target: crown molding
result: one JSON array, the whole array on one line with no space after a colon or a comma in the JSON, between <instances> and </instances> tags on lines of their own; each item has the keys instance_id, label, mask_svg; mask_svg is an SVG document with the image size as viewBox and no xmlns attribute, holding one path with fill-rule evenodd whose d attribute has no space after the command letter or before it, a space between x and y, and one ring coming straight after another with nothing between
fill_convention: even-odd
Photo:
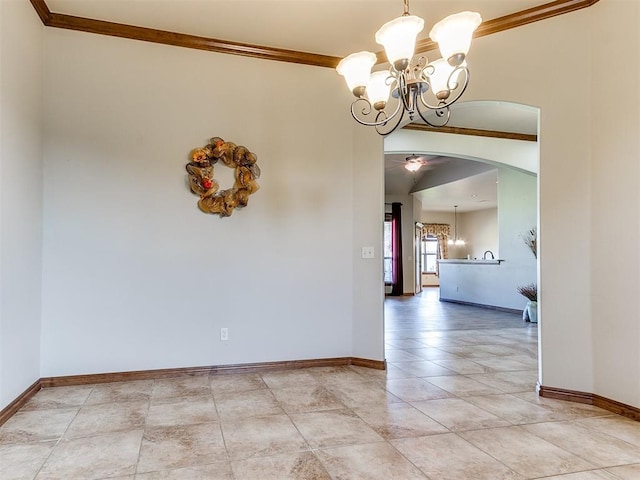
<instances>
[{"instance_id":1,"label":"crown molding","mask_svg":"<svg viewBox=\"0 0 640 480\"><path fill-rule=\"evenodd\" d=\"M340 60L339 57L229 41L124 24L50 12L45 0L29 0L45 26L130 39L227 54L331 68L335 68ZM474 36L479 37L496 33L591 6L600 0L557 0L539 6L483 22L476 31ZM429 39L417 41L416 52L424 52L436 49L438 45ZM377 52L378 62L387 61L383 52Z\"/></svg>"},{"instance_id":2,"label":"crown molding","mask_svg":"<svg viewBox=\"0 0 640 480\"><path fill-rule=\"evenodd\" d=\"M410 123L403 127L403 129L439 133L443 133L464 135L486 137L524 141L537 142L537 135L533 134L515 133L511 132L477 129L451 126L437 127L432 127L426 124L418 123Z\"/></svg>"},{"instance_id":3,"label":"crown molding","mask_svg":"<svg viewBox=\"0 0 640 480\"><path fill-rule=\"evenodd\" d=\"M558 0L544 4L497 18L483 21L474 34L474 38L476 38L504 31L578 10L592 6L600 0ZM428 38L416 41L416 52L422 53L438 49L438 45ZM384 52L377 52L378 59L386 59Z\"/></svg>"},{"instance_id":4,"label":"crown molding","mask_svg":"<svg viewBox=\"0 0 640 480\"><path fill-rule=\"evenodd\" d=\"M242 56L293 63L333 68L338 64L340 58L331 56L229 41L161 30L56 13L49 10L44 0L30 0L45 26L136 40L181 47Z\"/></svg>"}]
</instances>

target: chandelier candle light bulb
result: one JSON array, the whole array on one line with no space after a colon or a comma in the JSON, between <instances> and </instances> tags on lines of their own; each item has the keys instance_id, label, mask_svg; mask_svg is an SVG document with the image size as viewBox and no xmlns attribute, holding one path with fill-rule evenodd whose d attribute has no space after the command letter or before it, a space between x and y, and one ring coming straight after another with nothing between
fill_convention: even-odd
<instances>
[{"instance_id":1,"label":"chandelier candle light bulb","mask_svg":"<svg viewBox=\"0 0 640 480\"><path fill-rule=\"evenodd\" d=\"M473 33L481 23L482 19L478 13L466 11L449 16L437 23L432 29L429 36L434 41L438 43L442 58L447 60L450 65L455 66L460 66L466 57L470 47Z\"/></svg>"},{"instance_id":2,"label":"chandelier candle light bulb","mask_svg":"<svg viewBox=\"0 0 640 480\"><path fill-rule=\"evenodd\" d=\"M417 35L424 29L424 21L419 17L410 14L408 0L404 0L404 15L384 24L375 35L376 42L383 46L388 60L391 65L388 71L370 73L378 58L374 53L364 51L349 55L338 63L337 72L342 75L356 99L351 106L351 112L354 119L361 124L374 127L379 134L386 135L394 131L407 116L411 122L417 115L427 124L434 127L446 126L450 117L450 106L459 99L466 89L469 79L469 70L465 61L469 50L473 33L483 20L477 12L463 12L446 17L432 28L429 36L437 42L443 58L429 64L426 56L413 60ZM389 113L385 111L391 98L395 99Z\"/></svg>"},{"instance_id":3,"label":"chandelier candle light bulb","mask_svg":"<svg viewBox=\"0 0 640 480\"><path fill-rule=\"evenodd\" d=\"M424 29L424 20L416 16L406 14L383 25L378 31L375 36L376 42L384 47L388 61L399 71L406 69L410 61L414 54L416 39L417 35Z\"/></svg>"}]
</instances>

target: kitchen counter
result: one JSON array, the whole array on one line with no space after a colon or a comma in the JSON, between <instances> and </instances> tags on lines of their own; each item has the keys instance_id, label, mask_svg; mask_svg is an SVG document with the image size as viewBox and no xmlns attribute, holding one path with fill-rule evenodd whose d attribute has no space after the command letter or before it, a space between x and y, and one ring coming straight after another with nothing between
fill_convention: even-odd
<instances>
[{"instance_id":1,"label":"kitchen counter","mask_svg":"<svg viewBox=\"0 0 640 480\"><path fill-rule=\"evenodd\" d=\"M447 264L463 264L484 265L498 265L505 260L501 259L488 259L484 260L480 259L441 259L437 261L442 264L446 263Z\"/></svg>"},{"instance_id":2,"label":"kitchen counter","mask_svg":"<svg viewBox=\"0 0 640 480\"><path fill-rule=\"evenodd\" d=\"M439 260L440 300L514 310L522 309L526 302L516 289L518 283L514 280L513 269L518 267L517 263L500 259L474 260L458 259Z\"/></svg>"}]
</instances>

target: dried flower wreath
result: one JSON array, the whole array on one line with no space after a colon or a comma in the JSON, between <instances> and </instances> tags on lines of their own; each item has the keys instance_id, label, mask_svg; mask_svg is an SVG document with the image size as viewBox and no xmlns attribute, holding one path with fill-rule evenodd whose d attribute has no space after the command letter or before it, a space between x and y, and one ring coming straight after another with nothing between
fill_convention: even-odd
<instances>
[{"instance_id":1,"label":"dried flower wreath","mask_svg":"<svg viewBox=\"0 0 640 480\"><path fill-rule=\"evenodd\" d=\"M247 205L249 196L258 190L259 186L256 181L260 176L260 169L257 164L257 157L244 146L238 146L231 142L225 142L221 137L213 137L205 147L193 149L190 154L190 162L186 165L191 191L195 194L201 196L197 206L205 213L218 214L222 217L230 216L236 207L243 207ZM233 188L219 191L219 184L214 178L214 166L218 161L230 168L234 168L234 174L235 182Z\"/></svg>"}]
</instances>

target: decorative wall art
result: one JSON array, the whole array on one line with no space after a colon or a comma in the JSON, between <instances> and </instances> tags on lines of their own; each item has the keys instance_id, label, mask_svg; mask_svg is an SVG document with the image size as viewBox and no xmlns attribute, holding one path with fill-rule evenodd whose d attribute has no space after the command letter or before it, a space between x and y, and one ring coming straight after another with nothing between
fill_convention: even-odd
<instances>
[{"instance_id":1,"label":"decorative wall art","mask_svg":"<svg viewBox=\"0 0 640 480\"><path fill-rule=\"evenodd\" d=\"M190 189L193 193L200 196L198 203L200 210L206 213L217 214L221 217L230 216L236 207L246 207L249 197L260 188L256 181L260 176L260 169L257 164L257 157L244 146L239 146L231 142L225 142L221 137L213 137L205 147L193 149L190 154L190 162L185 166L188 173ZM214 165L220 161L223 165L234 169L234 176L235 180L233 188L223 190L219 190L219 184L214 178Z\"/></svg>"}]
</instances>

